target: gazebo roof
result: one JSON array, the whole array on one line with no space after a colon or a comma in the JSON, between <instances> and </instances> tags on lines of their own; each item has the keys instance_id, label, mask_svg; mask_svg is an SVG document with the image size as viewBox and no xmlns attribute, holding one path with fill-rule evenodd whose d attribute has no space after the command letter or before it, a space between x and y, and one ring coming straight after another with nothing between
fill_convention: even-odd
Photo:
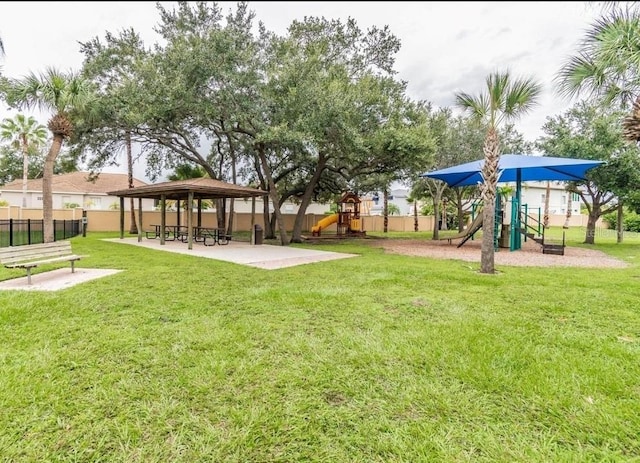
<instances>
[{"instance_id":1,"label":"gazebo roof","mask_svg":"<svg viewBox=\"0 0 640 463\"><path fill-rule=\"evenodd\" d=\"M178 200L187 198L191 191L196 199L237 198L242 198L264 196L268 194L267 192L262 190L238 185L209 178L196 178L192 179L164 182L107 192L108 195L123 197L160 199L164 195L166 199Z\"/></svg>"}]
</instances>

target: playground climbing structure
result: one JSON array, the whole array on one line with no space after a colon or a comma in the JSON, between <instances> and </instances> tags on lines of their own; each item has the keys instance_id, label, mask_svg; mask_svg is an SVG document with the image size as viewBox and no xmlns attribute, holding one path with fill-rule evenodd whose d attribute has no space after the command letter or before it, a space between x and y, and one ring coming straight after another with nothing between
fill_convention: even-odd
<instances>
[{"instance_id":1,"label":"playground climbing structure","mask_svg":"<svg viewBox=\"0 0 640 463\"><path fill-rule=\"evenodd\" d=\"M355 193L351 192L345 192L338 202L338 212L328 216L318 221L312 228L312 236L320 236L323 229L327 228L329 225L336 224L336 235L340 237L356 237L365 236L366 232L362 228L362 220L360 214L360 209L361 201Z\"/></svg>"}]
</instances>

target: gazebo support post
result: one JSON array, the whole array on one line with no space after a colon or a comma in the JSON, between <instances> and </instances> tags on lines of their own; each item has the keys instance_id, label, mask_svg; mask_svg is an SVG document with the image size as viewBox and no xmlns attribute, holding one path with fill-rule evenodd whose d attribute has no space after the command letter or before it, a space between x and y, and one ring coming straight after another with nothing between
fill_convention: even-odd
<instances>
[{"instance_id":1,"label":"gazebo support post","mask_svg":"<svg viewBox=\"0 0 640 463\"><path fill-rule=\"evenodd\" d=\"M123 196L121 196L120 198L119 196L120 206L120 239L124 239L124 213L125 215L124 206L125 201Z\"/></svg>"},{"instance_id":2,"label":"gazebo support post","mask_svg":"<svg viewBox=\"0 0 640 463\"><path fill-rule=\"evenodd\" d=\"M187 207L186 206L187 212L186 210L187 223L188 245L188 249L192 251L193 245L193 219L192 215L194 194L191 190L188 194Z\"/></svg>"},{"instance_id":3,"label":"gazebo support post","mask_svg":"<svg viewBox=\"0 0 640 463\"><path fill-rule=\"evenodd\" d=\"M160 199L161 205L161 209L160 238L160 243L161 245L165 245L165 241L166 215L166 195L162 194Z\"/></svg>"},{"instance_id":4,"label":"gazebo support post","mask_svg":"<svg viewBox=\"0 0 640 463\"><path fill-rule=\"evenodd\" d=\"M255 218L256 200L256 196L252 197L251 219L251 226L250 224L251 230L251 244L254 245L256 244L255 229Z\"/></svg>"},{"instance_id":5,"label":"gazebo support post","mask_svg":"<svg viewBox=\"0 0 640 463\"><path fill-rule=\"evenodd\" d=\"M143 227L142 220L142 215L143 217L142 208L142 197L138 198L138 222L139 226L137 227L138 231L138 242L142 242L142 225Z\"/></svg>"}]
</instances>

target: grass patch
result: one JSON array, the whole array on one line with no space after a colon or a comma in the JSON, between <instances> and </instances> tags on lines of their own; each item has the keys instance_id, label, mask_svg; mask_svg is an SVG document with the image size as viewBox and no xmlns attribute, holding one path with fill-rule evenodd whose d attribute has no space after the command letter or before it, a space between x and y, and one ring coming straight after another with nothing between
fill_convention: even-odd
<instances>
[{"instance_id":1,"label":"grass patch","mask_svg":"<svg viewBox=\"0 0 640 463\"><path fill-rule=\"evenodd\" d=\"M607 237L594 247L627 259L633 265L624 269L530 268L502 267L499 275L480 275L459 262L386 254L367 240L348 240L301 246L361 255L355 258L268 270L102 241L116 234L97 233L72 239L73 252L89 256L78 263L79 267L124 269L120 273L52 293L0 291L0 453L2 461L220 462L359 462L472 461L477 462L634 461L640 458L637 430L640 426L640 319L637 303L639 247L631 239L617 245ZM24 275L1 268L0 280Z\"/></svg>"}]
</instances>

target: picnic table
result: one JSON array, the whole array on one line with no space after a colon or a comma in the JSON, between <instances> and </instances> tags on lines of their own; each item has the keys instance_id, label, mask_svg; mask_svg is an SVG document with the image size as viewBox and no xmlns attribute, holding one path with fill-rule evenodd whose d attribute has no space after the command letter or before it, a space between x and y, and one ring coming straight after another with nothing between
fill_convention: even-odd
<instances>
[{"instance_id":1,"label":"picnic table","mask_svg":"<svg viewBox=\"0 0 640 463\"><path fill-rule=\"evenodd\" d=\"M202 240L205 246L212 246L216 244L221 245L228 244L231 237L225 234L225 228L193 227L194 232L194 240L197 241Z\"/></svg>"},{"instance_id":2,"label":"picnic table","mask_svg":"<svg viewBox=\"0 0 640 463\"><path fill-rule=\"evenodd\" d=\"M201 242L207 246L212 246L216 244L223 245L228 244L231 239L231 235L226 234L224 228L194 226L192 229L192 237L195 242ZM189 238L188 231L188 227L183 225L165 225L165 240L179 240L183 242L187 242ZM151 239L160 238L162 233L161 225L153 224L154 230L146 232L146 236Z\"/></svg>"},{"instance_id":3,"label":"picnic table","mask_svg":"<svg viewBox=\"0 0 640 463\"><path fill-rule=\"evenodd\" d=\"M182 239L183 236L187 234L187 227L180 225L165 225L165 240L171 240ZM161 231L162 226L157 224L150 226L154 227L154 231L146 231L146 237L153 239L161 237L162 229Z\"/></svg>"}]
</instances>

